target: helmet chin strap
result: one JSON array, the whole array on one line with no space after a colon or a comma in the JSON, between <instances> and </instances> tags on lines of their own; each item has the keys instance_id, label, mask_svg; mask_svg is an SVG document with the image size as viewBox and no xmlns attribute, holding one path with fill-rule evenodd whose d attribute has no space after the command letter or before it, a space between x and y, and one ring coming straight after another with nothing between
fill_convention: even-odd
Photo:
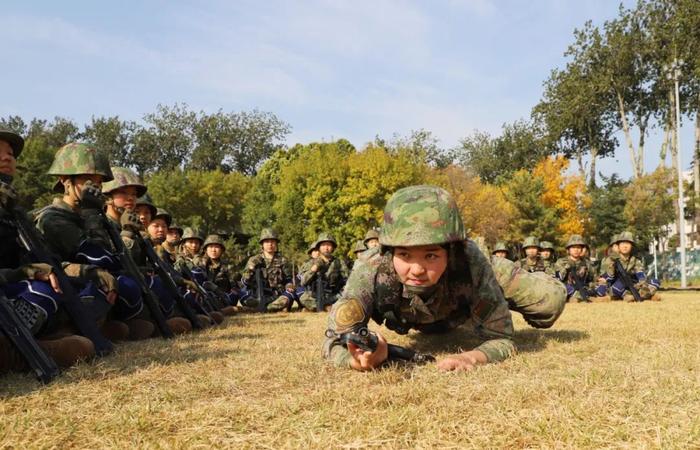
<instances>
[{"instance_id":1,"label":"helmet chin strap","mask_svg":"<svg viewBox=\"0 0 700 450\"><path fill-rule=\"evenodd\" d=\"M428 297L434 293L437 289L437 283L431 286L422 286L404 285L407 292L413 295L417 295L424 299Z\"/></svg>"}]
</instances>

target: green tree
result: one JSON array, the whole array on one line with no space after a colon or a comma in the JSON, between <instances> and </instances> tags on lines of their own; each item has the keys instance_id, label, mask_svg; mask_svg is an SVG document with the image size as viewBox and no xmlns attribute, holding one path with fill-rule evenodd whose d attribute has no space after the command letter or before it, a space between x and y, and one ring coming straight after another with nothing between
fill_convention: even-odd
<instances>
[{"instance_id":1,"label":"green tree","mask_svg":"<svg viewBox=\"0 0 700 450\"><path fill-rule=\"evenodd\" d=\"M668 230L667 226L675 221L674 216L673 171L660 167L652 173L633 180L625 189L626 204L624 210L624 216L640 240L640 247L643 248L654 239L660 240L667 237Z\"/></svg>"},{"instance_id":2,"label":"green tree","mask_svg":"<svg viewBox=\"0 0 700 450\"><path fill-rule=\"evenodd\" d=\"M602 177L603 183L602 185L590 191L592 201L588 213L591 221L589 241L593 247L600 248L607 247L612 236L626 230L628 227L627 219L624 213L626 202L625 189L628 183L620 179L616 173L609 177Z\"/></svg>"}]
</instances>

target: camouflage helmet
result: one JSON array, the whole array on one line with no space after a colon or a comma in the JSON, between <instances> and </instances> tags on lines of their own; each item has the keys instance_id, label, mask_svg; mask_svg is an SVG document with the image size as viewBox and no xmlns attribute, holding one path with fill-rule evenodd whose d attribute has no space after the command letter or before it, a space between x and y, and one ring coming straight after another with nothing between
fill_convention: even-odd
<instances>
[{"instance_id":1,"label":"camouflage helmet","mask_svg":"<svg viewBox=\"0 0 700 450\"><path fill-rule=\"evenodd\" d=\"M492 254L496 253L497 252L502 251L507 253L509 251L508 250L504 242L500 241L498 242L497 242L493 249Z\"/></svg>"},{"instance_id":2,"label":"camouflage helmet","mask_svg":"<svg viewBox=\"0 0 700 450\"><path fill-rule=\"evenodd\" d=\"M166 226L169 228L172 222L172 217L170 213L169 213L164 209L158 208L155 215L153 215L152 220L158 219L162 219L166 222Z\"/></svg>"},{"instance_id":3,"label":"camouflage helmet","mask_svg":"<svg viewBox=\"0 0 700 450\"><path fill-rule=\"evenodd\" d=\"M184 232L184 229L178 225L174 223L173 222L170 226L169 224L168 230L175 230L182 236Z\"/></svg>"},{"instance_id":4,"label":"camouflage helmet","mask_svg":"<svg viewBox=\"0 0 700 450\"><path fill-rule=\"evenodd\" d=\"M91 146L83 143L70 143L58 149L56 153L52 164L47 173L48 175L57 176L65 175L70 176L94 174L103 176L103 182L113 181L113 177L107 155ZM53 187L54 192L60 193L64 191L62 184L59 179Z\"/></svg>"},{"instance_id":5,"label":"camouflage helmet","mask_svg":"<svg viewBox=\"0 0 700 450\"><path fill-rule=\"evenodd\" d=\"M102 192L105 194L109 194L118 189L131 186L135 187L137 192L136 193L137 197L143 197L146 193L147 189L140 176L130 169L122 167L112 167L111 169L114 179L102 185Z\"/></svg>"},{"instance_id":6,"label":"camouflage helmet","mask_svg":"<svg viewBox=\"0 0 700 450\"><path fill-rule=\"evenodd\" d=\"M632 233L628 231L625 231L620 233L616 236L616 240L615 243L625 242L629 242L633 245L637 245L636 244L633 233Z\"/></svg>"},{"instance_id":7,"label":"camouflage helmet","mask_svg":"<svg viewBox=\"0 0 700 450\"><path fill-rule=\"evenodd\" d=\"M184 241L188 239L196 239L200 241L202 244L204 240L199 230L191 227L187 227L183 230L182 241Z\"/></svg>"},{"instance_id":8,"label":"camouflage helmet","mask_svg":"<svg viewBox=\"0 0 700 450\"><path fill-rule=\"evenodd\" d=\"M379 239L379 232L375 229L372 229L368 230L362 242L366 247L367 242L373 239Z\"/></svg>"},{"instance_id":9,"label":"camouflage helmet","mask_svg":"<svg viewBox=\"0 0 700 450\"><path fill-rule=\"evenodd\" d=\"M15 160L19 157L23 149L24 145L24 139L20 135L13 132L9 130L2 129L0 132L0 141L4 141L8 143L12 149Z\"/></svg>"},{"instance_id":10,"label":"camouflage helmet","mask_svg":"<svg viewBox=\"0 0 700 450\"><path fill-rule=\"evenodd\" d=\"M566 245L566 249L567 249L573 246L581 246L586 247L587 245L582 236L577 234L573 234L575 235L571 235Z\"/></svg>"},{"instance_id":11,"label":"camouflage helmet","mask_svg":"<svg viewBox=\"0 0 700 450\"><path fill-rule=\"evenodd\" d=\"M522 245L522 248L525 249L529 247L534 247L541 248L540 243L538 238L534 236L529 236L523 241Z\"/></svg>"},{"instance_id":12,"label":"camouflage helmet","mask_svg":"<svg viewBox=\"0 0 700 450\"><path fill-rule=\"evenodd\" d=\"M466 239L466 234L463 222L458 208L452 196L445 190L439 187L424 185L418 185L400 189L393 194L386 204L384 211L384 223L381 229L379 241L382 246L415 246L446 243L462 241Z\"/></svg>"},{"instance_id":13,"label":"camouflage helmet","mask_svg":"<svg viewBox=\"0 0 700 450\"><path fill-rule=\"evenodd\" d=\"M311 244L310 245L307 250L307 255L309 255L313 252L311 251L317 250L318 246L318 241L316 241Z\"/></svg>"},{"instance_id":14,"label":"camouflage helmet","mask_svg":"<svg viewBox=\"0 0 700 450\"><path fill-rule=\"evenodd\" d=\"M609 248L610 247L618 243L619 242L618 239L619 234L613 234L611 237L609 244Z\"/></svg>"},{"instance_id":15,"label":"camouflage helmet","mask_svg":"<svg viewBox=\"0 0 700 450\"><path fill-rule=\"evenodd\" d=\"M158 211L156 207L153 203L149 194L143 194L145 195L139 197L136 202L135 205L136 207L141 206L146 206L150 209L151 213L151 217L153 217L157 214L157 210Z\"/></svg>"},{"instance_id":16,"label":"camouflage helmet","mask_svg":"<svg viewBox=\"0 0 700 450\"><path fill-rule=\"evenodd\" d=\"M357 254L366 251L367 249L363 240L358 240L355 245L353 251L354 254Z\"/></svg>"},{"instance_id":17,"label":"camouflage helmet","mask_svg":"<svg viewBox=\"0 0 700 450\"><path fill-rule=\"evenodd\" d=\"M271 228L264 228L261 232L259 240L259 243L262 244L264 240L274 240L279 242L279 237L276 231Z\"/></svg>"},{"instance_id":18,"label":"camouflage helmet","mask_svg":"<svg viewBox=\"0 0 700 450\"><path fill-rule=\"evenodd\" d=\"M549 250L553 251L555 250L554 246L551 242L547 241L541 241L540 244L540 248L543 250Z\"/></svg>"},{"instance_id":19,"label":"camouflage helmet","mask_svg":"<svg viewBox=\"0 0 700 450\"><path fill-rule=\"evenodd\" d=\"M222 247L225 251L225 242L221 235L219 234L212 234L208 235L202 246L204 250L209 245L217 244L222 246Z\"/></svg>"},{"instance_id":20,"label":"camouflage helmet","mask_svg":"<svg viewBox=\"0 0 700 450\"><path fill-rule=\"evenodd\" d=\"M324 242L328 242L332 243L334 247L337 247L337 243L333 236L329 233L325 232L320 232L316 241L318 246L319 245Z\"/></svg>"}]
</instances>

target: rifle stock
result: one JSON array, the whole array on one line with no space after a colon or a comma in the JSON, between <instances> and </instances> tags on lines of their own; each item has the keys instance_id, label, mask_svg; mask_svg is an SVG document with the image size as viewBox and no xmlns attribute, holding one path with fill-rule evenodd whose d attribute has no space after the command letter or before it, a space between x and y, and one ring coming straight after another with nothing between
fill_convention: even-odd
<instances>
[{"instance_id":1,"label":"rifle stock","mask_svg":"<svg viewBox=\"0 0 700 450\"><path fill-rule=\"evenodd\" d=\"M615 271L619 276L623 283L626 289L630 291L636 303L637 302L642 302L643 300L640 295L633 282L628 272L624 268L618 258L614 262Z\"/></svg>"},{"instance_id":2,"label":"rifle stock","mask_svg":"<svg viewBox=\"0 0 700 450\"><path fill-rule=\"evenodd\" d=\"M378 343L378 338L376 334L370 331L366 327L362 327L354 331L341 334L338 336L342 344L347 347L347 343L352 343L363 350L373 352L376 350ZM436 361L434 355L420 353L404 347L392 344L388 344L388 360L400 360L407 361L418 364L423 364ZM327 337L332 337L336 334L329 330L326 333Z\"/></svg>"}]
</instances>

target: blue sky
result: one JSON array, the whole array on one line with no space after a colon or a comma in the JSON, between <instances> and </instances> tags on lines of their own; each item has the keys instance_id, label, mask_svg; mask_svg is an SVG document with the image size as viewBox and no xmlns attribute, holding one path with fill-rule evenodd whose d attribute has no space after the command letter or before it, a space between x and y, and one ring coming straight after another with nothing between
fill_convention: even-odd
<instances>
[{"instance_id":1,"label":"blue sky","mask_svg":"<svg viewBox=\"0 0 700 450\"><path fill-rule=\"evenodd\" d=\"M563 53L572 39L573 30L589 19L598 24L617 15L617 0L565 0L323 1L161 1L106 2L94 1L62 1L4 2L1 35L5 55L4 92L0 115L51 118L59 114L85 124L93 116L118 115L125 119L138 119L161 104L187 103L192 109L238 111L256 108L274 113L294 127L287 144L346 138L359 147L379 135L385 137L421 128L432 131L448 148L476 129L497 133L502 123L526 117L540 98L542 83L553 68L564 65ZM631 175L626 147L621 147L616 158L599 162L602 172ZM656 167L661 131L654 131L648 146L646 168ZM692 131L687 125L682 137L684 166L691 161Z\"/></svg>"}]
</instances>

